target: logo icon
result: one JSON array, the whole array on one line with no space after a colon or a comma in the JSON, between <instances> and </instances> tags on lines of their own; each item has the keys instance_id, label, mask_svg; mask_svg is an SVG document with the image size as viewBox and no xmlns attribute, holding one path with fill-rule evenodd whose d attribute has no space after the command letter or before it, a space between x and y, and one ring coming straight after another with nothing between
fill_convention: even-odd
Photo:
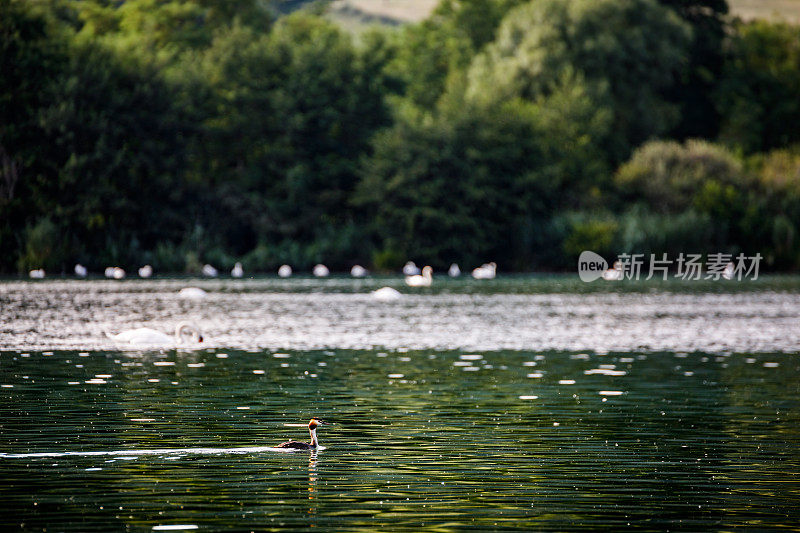
<instances>
[{"instance_id":1,"label":"logo icon","mask_svg":"<svg viewBox=\"0 0 800 533\"><path fill-rule=\"evenodd\" d=\"M588 250L581 253L578 260L578 271L580 279L585 282L590 282L602 277L604 272L608 269L608 264L606 260L597 253Z\"/></svg>"}]
</instances>

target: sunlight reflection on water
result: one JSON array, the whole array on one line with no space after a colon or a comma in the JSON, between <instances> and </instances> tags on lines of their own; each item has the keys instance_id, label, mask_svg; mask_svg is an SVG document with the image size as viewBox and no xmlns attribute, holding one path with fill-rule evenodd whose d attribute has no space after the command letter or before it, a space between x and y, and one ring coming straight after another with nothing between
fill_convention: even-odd
<instances>
[{"instance_id":1,"label":"sunlight reflection on water","mask_svg":"<svg viewBox=\"0 0 800 533\"><path fill-rule=\"evenodd\" d=\"M188 284L202 284L197 280L130 281L126 282L84 281L13 282L0 284L0 349L145 349L113 342L105 334L146 326L169 334L183 320L201 326L205 337L203 347L319 349L324 347L366 349L374 347L460 349L473 351L505 349L528 350L560 349L605 352L617 350L738 351L797 351L800 347L800 307L797 294L770 291L723 293L622 292L519 294L468 293L475 286L462 282L450 291L434 292L406 290L407 296L400 302L379 302L368 293L386 280L323 280L293 280L295 293L273 282L242 280L235 283L205 282L208 297L198 301L180 298L177 290Z\"/></svg>"}]
</instances>

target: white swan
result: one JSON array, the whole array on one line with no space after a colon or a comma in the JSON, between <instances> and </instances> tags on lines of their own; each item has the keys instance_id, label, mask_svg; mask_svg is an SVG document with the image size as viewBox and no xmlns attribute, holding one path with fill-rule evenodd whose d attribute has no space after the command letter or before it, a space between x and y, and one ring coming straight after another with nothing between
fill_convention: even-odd
<instances>
[{"instance_id":1,"label":"white swan","mask_svg":"<svg viewBox=\"0 0 800 533\"><path fill-rule=\"evenodd\" d=\"M79 277L86 277L88 273L86 267L80 264L76 264L74 268L74 273Z\"/></svg>"},{"instance_id":2,"label":"white swan","mask_svg":"<svg viewBox=\"0 0 800 533\"><path fill-rule=\"evenodd\" d=\"M365 277L368 273L367 269L362 266L357 264L358 265L354 265L351 269L351 276L360 278L361 277Z\"/></svg>"},{"instance_id":3,"label":"white swan","mask_svg":"<svg viewBox=\"0 0 800 533\"><path fill-rule=\"evenodd\" d=\"M187 287L179 290L179 296L183 298L196 299L202 299L207 296L207 292L201 288L193 287Z\"/></svg>"},{"instance_id":4,"label":"white swan","mask_svg":"<svg viewBox=\"0 0 800 533\"><path fill-rule=\"evenodd\" d=\"M406 284L413 287L427 287L431 286L432 282L432 267L426 265L422 270L422 275L417 275L407 276L405 279Z\"/></svg>"},{"instance_id":5,"label":"white swan","mask_svg":"<svg viewBox=\"0 0 800 533\"><path fill-rule=\"evenodd\" d=\"M328 268L324 265L320 264L317 264L313 269L313 275L317 277L326 277L328 276L330 272Z\"/></svg>"},{"instance_id":6,"label":"white swan","mask_svg":"<svg viewBox=\"0 0 800 533\"><path fill-rule=\"evenodd\" d=\"M215 277L219 274L216 268L209 264L205 264L202 268L201 272L204 276L211 277Z\"/></svg>"},{"instance_id":7,"label":"white swan","mask_svg":"<svg viewBox=\"0 0 800 533\"><path fill-rule=\"evenodd\" d=\"M420 274L420 270L413 261L408 261L403 268L403 274L407 276L412 276Z\"/></svg>"},{"instance_id":8,"label":"white swan","mask_svg":"<svg viewBox=\"0 0 800 533\"><path fill-rule=\"evenodd\" d=\"M126 274L125 270L120 267L114 267L112 271L112 277L115 279L120 280L124 278L125 278Z\"/></svg>"},{"instance_id":9,"label":"white swan","mask_svg":"<svg viewBox=\"0 0 800 533\"><path fill-rule=\"evenodd\" d=\"M34 269L29 272L29 277L32 279L43 279L45 276L45 270L43 269Z\"/></svg>"},{"instance_id":10,"label":"white swan","mask_svg":"<svg viewBox=\"0 0 800 533\"><path fill-rule=\"evenodd\" d=\"M393 288L389 287L383 287L372 292L371 294L376 300L383 301L393 301L398 300L402 298L402 293Z\"/></svg>"},{"instance_id":11,"label":"white swan","mask_svg":"<svg viewBox=\"0 0 800 533\"><path fill-rule=\"evenodd\" d=\"M108 337L116 342L137 345L160 345L183 344L195 344L203 342L203 337L201 332L197 327L185 322L177 324L174 335L169 335L160 331L149 328L140 328L124 331L115 335L107 334Z\"/></svg>"},{"instance_id":12,"label":"white swan","mask_svg":"<svg viewBox=\"0 0 800 533\"><path fill-rule=\"evenodd\" d=\"M152 266L148 264L149 265L145 265L138 269L138 275L142 278L147 278L151 277L153 273L153 269Z\"/></svg>"},{"instance_id":13,"label":"white swan","mask_svg":"<svg viewBox=\"0 0 800 533\"><path fill-rule=\"evenodd\" d=\"M242 265L240 262L236 262L232 270L231 271L231 276L235 278L242 278L244 273Z\"/></svg>"},{"instance_id":14,"label":"white swan","mask_svg":"<svg viewBox=\"0 0 800 533\"><path fill-rule=\"evenodd\" d=\"M494 279L496 275L496 264L493 262L491 262L474 269L472 273L473 278L478 279Z\"/></svg>"},{"instance_id":15,"label":"white swan","mask_svg":"<svg viewBox=\"0 0 800 533\"><path fill-rule=\"evenodd\" d=\"M286 278L291 277L292 273L292 269L290 265L285 264L280 267L279 266L278 273L279 277Z\"/></svg>"},{"instance_id":16,"label":"white swan","mask_svg":"<svg viewBox=\"0 0 800 533\"><path fill-rule=\"evenodd\" d=\"M451 277L458 277L461 275L461 271L459 267L456 263L452 263L454 264L451 264L448 270L448 275Z\"/></svg>"},{"instance_id":17,"label":"white swan","mask_svg":"<svg viewBox=\"0 0 800 533\"><path fill-rule=\"evenodd\" d=\"M623 267L621 261L617 261L613 264L613 268L605 270L602 275L602 278L607 281L613 281L622 280L624 277Z\"/></svg>"},{"instance_id":18,"label":"white swan","mask_svg":"<svg viewBox=\"0 0 800 533\"><path fill-rule=\"evenodd\" d=\"M733 279L735 272L735 268L733 263L729 262L724 269L722 273L722 277L727 280L729 280Z\"/></svg>"}]
</instances>

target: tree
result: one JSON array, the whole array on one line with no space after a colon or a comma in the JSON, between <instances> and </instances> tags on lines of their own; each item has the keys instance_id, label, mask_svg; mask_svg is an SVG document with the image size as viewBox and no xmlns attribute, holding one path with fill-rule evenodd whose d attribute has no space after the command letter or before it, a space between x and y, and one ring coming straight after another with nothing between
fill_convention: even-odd
<instances>
[{"instance_id":1,"label":"tree","mask_svg":"<svg viewBox=\"0 0 800 533\"><path fill-rule=\"evenodd\" d=\"M469 264L478 264L492 258L512 268L528 268L538 255L535 245L541 238L541 228L557 209L564 207L590 189L605 169L595 166L600 159L592 134L607 125L603 115L577 86L571 86L533 103L515 100L494 105L479 105L454 98L444 102L433 117L426 114L402 119L376 137L373 154L366 162L356 201L368 208L372 214L378 247L385 257L410 257L442 268L454 261Z\"/></svg>"},{"instance_id":2,"label":"tree","mask_svg":"<svg viewBox=\"0 0 800 533\"><path fill-rule=\"evenodd\" d=\"M666 131L676 123L677 109L665 99L665 95L674 85L685 65L691 34L689 28L675 13L651 0L620 2L613 0L579 0L571 2L556 0L541 0L520 6L507 14L498 31L497 39L475 58L469 70L469 96L478 100L520 97L530 100L549 93L566 74L578 73L584 77L597 99L608 97L614 114L615 134L608 146L613 161L626 157L631 148Z\"/></svg>"},{"instance_id":3,"label":"tree","mask_svg":"<svg viewBox=\"0 0 800 533\"><path fill-rule=\"evenodd\" d=\"M718 247L736 245L745 248L754 242L752 222L763 215L751 196L757 189L744 169L742 161L722 146L712 144L705 141L690 140L682 144L672 141L653 141L637 149L629 161L622 165L617 172L615 180L628 206L638 202L650 213L675 216L691 212L702 217L706 217L713 228L712 236L707 241Z\"/></svg>"},{"instance_id":4,"label":"tree","mask_svg":"<svg viewBox=\"0 0 800 533\"><path fill-rule=\"evenodd\" d=\"M375 129L390 119L382 97L387 83L380 57L385 51L379 41L369 40L370 48L360 52L353 46L349 36L322 18L299 13L282 18L268 34L260 35L241 25L219 34L202 59L202 75L211 89L210 111L204 126L201 175L207 175L214 193L207 203L215 211L207 216L234 246L237 253L244 253L258 244L278 249L272 260L281 261L279 254L296 245L305 247L309 254L293 258L303 265L316 260L313 243L331 238L326 227L342 228L352 224L355 214L347 201L355 185L358 161ZM249 235L251 239L234 241L237 235Z\"/></svg>"},{"instance_id":5,"label":"tree","mask_svg":"<svg viewBox=\"0 0 800 533\"><path fill-rule=\"evenodd\" d=\"M449 79L466 69L474 56L494 39L496 30L504 15L513 7L520 4L523 0L442 0L429 18L418 24L404 28L396 42L396 57L390 66L391 72L404 81L405 89L404 94L410 102L424 110L433 110L439 99L446 90Z\"/></svg>"},{"instance_id":6,"label":"tree","mask_svg":"<svg viewBox=\"0 0 800 533\"><path fill-rule=\"evenodd\" d=\"M724 60L723 45L728 27L726 17L729 10L727 0L658 0L661 4L674 10L692 29L692 38L688 53L688 67L683 70L680 78L667 94L668 100L680 105L680 119L669 134L680 139L691 137L700 138L714 138L718 135L720 118L714 103L714 91L721 77Z\"/></svg>"},{"instance_id":7,"label":"tree","mask_svg":"<svg viewBox=\"0 0 800 533\"><path fill-rule=\"evenodd\" d=\"M0 0L0 104L0 270L10 271L16 268L17 256L24 243L25 228L35 224L36 211L33 202L32 187L42 171L42 162L47 159L50 149L42 141L42 132L39 122L41 111L51 104L47 90L62 74L67 65L67 40L46 10L20 0Z\"/></svg>"},{"instance_id":8,"label":"tree","mask_svg":"<svg viewBox=\"0 0 800 533\"><path fill-rule=\"evenodd\" d=\"M720 138L725 143L751 153L789 146L800 141L800 131L796 126L800 121L800 101L797 97L800 92L800 28L783 23L771 23L764 20L737 24L728 44L728 53L721 82L715 96L722 119Z\"/></svg>"},{"instance_id":9,"label":"tree","mask_svg":"<svg viewBox=\"0 0 800 533\"><path fill-rule=\"evenodd\" d=\"M91 46L79 45L72 49L68 70L50 88L47 95L52 103L40 115L43 133L40 143L49 147L42 170L30 188L37 212L44 213L59 228L62 240L68 248L67 261L85 253L94 267L110 260L133 266L144 251L153 250L158 243L179 240L186 231L183 204L184 135L189 129L180 109L176 108L174 92L155 71L142 64L122 61L111 52Z\"/></svg>"},{"instance_id":10,"label":"tree","mask_svg":"<svg viewBox=\"0 0 800 533\"><path fill-rule=\"evenodd\" d=\"M63 4L62 17L73 25L79 38L87 42L100 42L128 53L135 52L169 62L175 61L180 54L189 50L204 49L210 45L216 32L236 24L245 25L260 32L268 31L272 18L263 3L258 0L126 0L122 2L102 0L82 0L78 2L60 0Z\"/></svg>"}]
</instances>

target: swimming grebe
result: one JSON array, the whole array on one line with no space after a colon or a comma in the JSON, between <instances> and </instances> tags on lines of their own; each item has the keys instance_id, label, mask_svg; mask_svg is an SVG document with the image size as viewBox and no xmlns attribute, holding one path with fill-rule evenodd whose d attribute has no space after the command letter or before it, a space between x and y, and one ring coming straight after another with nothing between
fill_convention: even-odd
<instances>
[{"instance_id":1,"label":"swimming grebe","mask_svg":"<svg viewBox=\"0 0 800 533\"><path fill-rule=\"evenodd\" d=\"M277 448L284 448L304 450L310 450L317 449L318 445L318 441L316 435L316 427L323 425L327 425L327 423L317 418L312 418L309 423L308 426L311 438L311 442L309 443L291 440L278 445Z\"/></svg>"}]
</instances>

